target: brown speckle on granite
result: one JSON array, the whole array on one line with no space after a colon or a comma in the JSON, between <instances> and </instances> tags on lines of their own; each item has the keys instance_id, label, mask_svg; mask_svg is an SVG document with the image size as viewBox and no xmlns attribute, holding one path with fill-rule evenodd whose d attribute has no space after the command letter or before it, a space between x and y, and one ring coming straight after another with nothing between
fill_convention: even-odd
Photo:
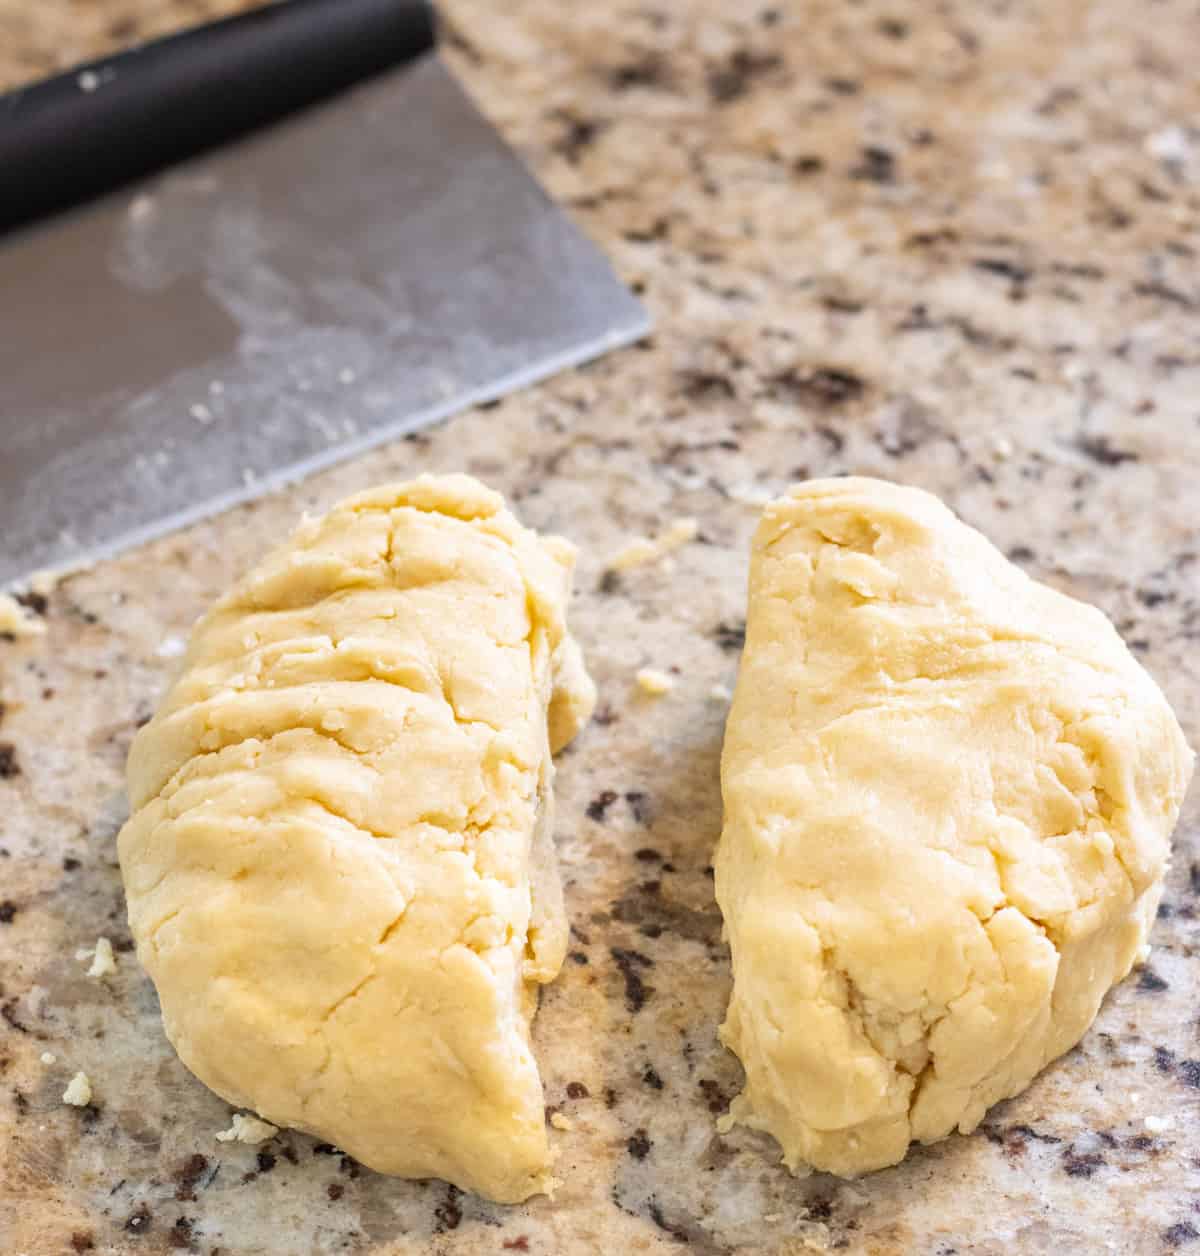
<instances>
[{"instance_id":1,"label":"brown speckle on granite","mask_svg":"<svg viewBox=\"0 0 1200 1256\"><path fill-rule=\"evenodd\" d=\"M719 757L725 709L709 693L731 683L744 638L746 552L762 500L806 475L877 474L930 488L1039 578L1106 611L1168 693L1193 744L1200 743L1200 603L1196 588L1200 198L1200 93L1191 0L1158 0L1151 19L1128 1L923 6L911 0L599 5L441 0L443 54L487 113L649 305L657 326L640 344L409 437L272 496L64 580L48 601L45 638L0 642L0 902L15 905L1 958L0 1247L34 1256L71 1250L75 1233L107 1252L186 1250L268 1256L320 1249L392 1256L594 1252L932 1253L1200 1251L1200 1035L1200 836L1195 789L1180 826L1150 962L1105 999L1095 1030L1021 1096L989 1111L979 1132L915 1150L903 1165L853 1183L789 1176L772 1141L740 1128L718 1137L714 1123L741 1087L740 1067L716 1040L731 981L709 864L720 827ZM366 484L470 465L506 493L533 527L566 533L581 549L573 622L601 691L599 713L557 770L557 835L574 938L561 978L544 989L532 1039L550 1101L570 1101L577 1120L556 1196L505 1209L428 1182L385 1180L301 1133L259 1149L211 1144L229 1109L185 1072L164 1038L153 991L130 954L111 983L86 982L70 958L82 938L126 943L114 842L124 813L122 757L134 724L153 708L171 666L156 654L296 521ZM244 0L0 0L0 85L8 87L182 25L245 7ZM604 562L629 540L680 516L699 519L704 540L657 566L608 582ZM631 703L628 680L648 660L680 670L670 704ZM59 1102L67 1069L85 1069L106 1107L77 1112Z\"/></svg>"}]
</instances>

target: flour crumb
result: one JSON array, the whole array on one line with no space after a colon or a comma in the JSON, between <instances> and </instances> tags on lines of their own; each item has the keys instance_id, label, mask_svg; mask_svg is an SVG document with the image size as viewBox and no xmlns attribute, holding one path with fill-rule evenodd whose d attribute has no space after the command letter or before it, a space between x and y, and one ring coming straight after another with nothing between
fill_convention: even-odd
<instances>
[{"instance_id":1,"label":"flour crumb","mask_svg":"<svg viewBox=\"0 0 1200 1256\"><path fill-rule=\"evenodd\" d=\"M561 1112L553 1112L550 1118L550 1123L552 1127L559 1131L568 1132L574 1130L575 1124L573 1120Z\"/></svg>"},{"instance_id":2,"label":"flour crumb","mask_svg":"<svg viewBox=\"0 0 1200 1256\"><path fill-rule=\"evenodd\" d=\"M716 683L710 688L708 697L715 702L727 702L731 700L732 693L728 686L721 683Z\"/></svg>"},{"instance_id":3,"label":"flour crumb","mask_svg":"<svg viewBox=\"0 0 1200 1256\"><path fill-rule=\"evenodd\" d=\"M256 1144L266 1141L279 1132L277 1127L254 1116L245 1116L241 1114L234 1114L230 1128L216 1133L216 1140L223 1142L231 1142L235 1141L248 1144Z\"/></svg>"},{"instance_id":4,"label":"flour crumb","mask_svg":"<svg viewBox=\"0 0 1200 1256\"><path fill-rule=\"evenodd\" d=\"M78 74L77 79L77 83L81 90L87 93L94 92L101 84L101 78L99 74L93 71L87 70Z\"/></svg>"},{"instance_id":5,"label":"flour crumb","mask_svg":"<svg viewBox=\"0 0 1200 1256\"><path fill-rule=\"evenodd\" d=\"M57 1061L57 1057L52 1053L48 1051L43 1051L40 1056L40 1060L43 1065L50 1066L54 1065Z\"/></svg>"},{"instance_id":6,"label":"flour crumb","mask_svg":"<svg viewBox=\"0 0 1200 1256\"><path fill-rule=\"evenodd\" d=\"M86 975L98 979L117 972L117 967L111 942L106 937L100 937L93 948L81 948L76 953L76 959L81 961L90 959L91 963Z\"/></svg>"},{"instance_id":7,"label":"flour crumb","mask_svg":"<svg viewBox=\"0 0 1200 1256\"><path fill-rule=\"evenodd\" d=\"M92 1087L89 1079L84 1071L79 1071L72 1078L62 1096L62 1101L66 1104L79 1107L86 1107L92 1101Z\"/></svg>"},{"instance_id":8,"label":"flour crumb","mask_svg":"<svg viewBox=\"0 0 1200 1256\"><path fill-rule=\"evenodd\" d=\"M182 656L186 649L186 642L180 635L169 635L155 648L155 653L159 658L168 659Z\"/></svg>"},{"instance_id":9,"label":"flour crumb","mask_svg":"<svg viewBox=\"0 0 1200 1256\"><path fill-rule=\"evenodd\" d=\"M1007 437L1001 436L996 436L992 442L992 452L997 461L1002 461L1006 460L1012 456L1014 451L1014 447L1011 441Z\"/></svg>"},{"instance_id":10,"label":"flour crumb","mask_svg":"<svg viewBox=\"0 0 1200 1256\"><path fill-rule=\"evenodd\" d=\"M0 593L0 633L8 633L17 638L38 636L44 634L46 630L45 625L10 595Z\"/></svg>"},{"instance_id":11,"label":"flour crumb","mask_svg":"<svg viewBox=\"0 0 1200 1256\"><path fill-rule=\"evenodd\" d=\"M1163 1133L1174 1128L1175 1120L1172 1115L1160 1116L1151 1115L1144 1118L1144 1126L1150 1133L1155 1134Z\"/></svg>"},{"instance_id":12,"label":"flour crumb","mask_svg":"<svg viewBox=\"0 0 1200 1256\"><path fill-rule=\"evenodd\" d=\"M660 560L695 539L699 532L699 522L692 518L680 518L671 523L669 527L655 538L638 538L632 541L610 559L607 569L615 571L625 570Z\"/></svg>"},{"instance_id":13,"label":"flour crumb","mask_svg":"<svg viewBox=\"0 0 1200 1256\"><path fill-rule=\"evenodd\" d=\"M636 683L641 692L652 697L662 696L671 691L675 685L674 679L667 673L655 668L646 667L639 670L636 674Z\"/></svg>"}]
</instances>

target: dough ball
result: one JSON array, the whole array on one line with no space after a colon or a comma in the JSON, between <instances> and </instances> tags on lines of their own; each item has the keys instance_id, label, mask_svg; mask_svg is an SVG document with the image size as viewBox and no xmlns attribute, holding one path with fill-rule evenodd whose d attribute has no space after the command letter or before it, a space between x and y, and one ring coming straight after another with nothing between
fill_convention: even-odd
<instances>
[{"instance_id":1,"label":"dough ball","mask_svg":"<svg viewBox=\"0 0 1200 1256\"><path fill-rule=\"evenodd\" d=\"M1022 1091L1046 1064L1073 1046L1089 1027L1106 992L1129 972L1155 918L1173 827L1190 777L1193 757L1162 694L1099 611L1034 582L930 494L876 480L851 478L806 482L767 507L753 543L746 645L722 755L725 822L716 863L716 890L732 950L734 988L722 1038L745 1066L746 1085L726 1119L772 1133L788 1162L851 1176L901 1161L910 1143L973 1130L991 1104Z\"/></svg>"},{"instance_id":2,"label":"dough ball","mask_svg":"<svg viewBox=\"0 0 1200 1256\"><path fill-rule=\"evenodd\" d=\"M595 694L564 621L575 551L521 527L495 493L463 475L373 489L308 522L217 603L195 628L180 674L131 749L127 775L133 814L119 837L120 860L138 956L158 988L166 1033L189 1070L231 1103L332 1142L375 1170L410 1177L440 1177L498 1200L515 1202L548 1187L550 1162L542 1090L529 1039L538 985L554 978L564 958L567 928L554 858L551 750L569 741L590 714Z\"/></svg>"}]
</instances>

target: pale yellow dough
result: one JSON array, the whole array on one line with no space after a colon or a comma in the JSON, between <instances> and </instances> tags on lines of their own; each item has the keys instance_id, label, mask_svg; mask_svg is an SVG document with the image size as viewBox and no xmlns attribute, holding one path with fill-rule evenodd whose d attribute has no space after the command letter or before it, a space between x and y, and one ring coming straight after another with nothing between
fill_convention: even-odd
<instances>
[{"instance_id":1,"label":"pale yellow dough","mask_svg":"<svg viewBox=\"0 0 1200 1256\"><path fill-rule=\"evenodd\" d=\"M118 844L138 956L158 987L166 1033L186 1065L222 1097L279 1125L309 1130L383 1173L445 1179L500 1201L518 1201L551 1185L543 1095L528 1032L540 984L552 980L563 961L567 931L552 841L552 756L588 719L595 694L564 621L575 551L565 542L523 529L496 494L466 476L428 477L363 493L301 528L215 605L195 628L178 678L130 751L128 778L133 813Z\"/></svg>"},{"instance_id":2,"label":"pale yellow dough","mask_svg":"<svg viewBox=\"0 0 1200 1256\"><path fill-rule=\"evenodd\" d=\"M722 755L725 825L716 862L716 891L732 948L734 988L722 1037L746 1067L746 1083L727 1120L767 1131L780 1142L786 1163L853 1175L897 1163L913 1140L927 1142L976 1127L990 1104L1021 1091L1045 1065L1081 1039L1109 988L1130 971L1155 916L1172 830L1192 770L1192 755L1163 696L1100 612L1031 580L933 496L870 478L804 483L767 507L753 544L746 644Z\"/></svg>"}]
</instances>

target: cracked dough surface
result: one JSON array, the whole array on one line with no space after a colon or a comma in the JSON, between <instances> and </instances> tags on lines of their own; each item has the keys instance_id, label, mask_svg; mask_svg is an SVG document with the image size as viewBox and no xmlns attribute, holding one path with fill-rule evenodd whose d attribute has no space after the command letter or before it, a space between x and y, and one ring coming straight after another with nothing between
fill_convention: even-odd
<instances>
[{"instance_id":1,"label":"cracked dough surface","mask_svg":"<svg viewBox=\"0 0 1200 1256\"><path fill-rule=\"evenodd\" d=\"M928 493L868 478L809 481L767 507L753 543L746 644L722 755L725 822L716 862L716 891L732 948L734 987L721 1039L742 1059L747 1081L725 1121L768 1131L781 1144L786 1162L852 1175L899 1162L910 1144L973 1129L992 1103L1020 1092L1044 1066L1080 1040L1109 988L1129 973L1155 916L1173 828L1192 769L1192 755L1163 696L1100 612L1033 581Z\"/></svg>"},{"instance_id":2,"label":"cracked dough surface","mask_svg":"<svg viewBox=\"0 0 1200 1256\"><path fill-rule=\"evenodd\" d=\"M118 842L137 954L158 988L166 1033L186 1065L215 1092L279 1125L308 1129L379 1171L413 1177L437 1176L501 1201L517 1201L549 1186L549 1157L541 1084L528 1037L539 984L554 979L565 955L566 925L552 842L551 757L589 717L595 694L564 620L575 551L558 538L542 538L518 524L498 495L464 475L420 479L363 493L300 528L215 605L194 630L181 672L129 753L128 780L133 813Z\"/></svg>"}]
</instances>

